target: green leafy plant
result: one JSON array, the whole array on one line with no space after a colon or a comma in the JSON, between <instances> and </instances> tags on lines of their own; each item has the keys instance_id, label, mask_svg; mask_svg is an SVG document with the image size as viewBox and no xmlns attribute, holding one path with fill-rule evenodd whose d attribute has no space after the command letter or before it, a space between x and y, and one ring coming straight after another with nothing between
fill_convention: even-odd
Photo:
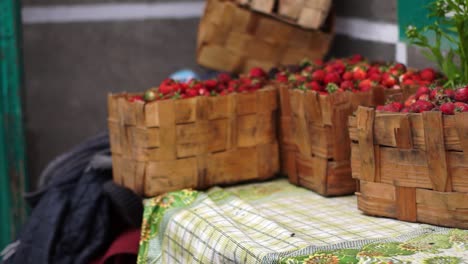
<instances>
[{"instance_id":1,"label":"green leafy plant","mask_svg":"<svg viewBox=\"0 0 468 264\"><path fill-rule=\"evenodd\" d=\"M419 29L413 26L409 26L406 31L406 34L412 44L425 48L422 52L429 59L437 63L441 70L447 77L447 81L445 87L453 88L459 85L468 83L468 0L436 0L429 5L430 17L435 19L433 24ZM449 47L443 47L444 40L450 43Z\"/></svg>"}]
</instances>

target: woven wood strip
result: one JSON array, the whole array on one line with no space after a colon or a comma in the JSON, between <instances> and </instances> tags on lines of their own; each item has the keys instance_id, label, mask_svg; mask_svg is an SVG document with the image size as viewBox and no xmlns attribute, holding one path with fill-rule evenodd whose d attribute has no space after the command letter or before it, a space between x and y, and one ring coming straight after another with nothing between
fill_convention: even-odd
<instances>
[{"instance_id":1,"label":"woven wood strip","mask_svg":"<svg viewBox=\"0 0 468 264\"><path fill-rule=\"evenodd\" d=\"M372 151L374 148L374 121L375 111L369 108L359 107L358 110L357 126L359 142L359 146L361 158L361 164L360 168L361 172L361 179L368 181L375 181L375 177L376 165L374 151Z\"/></svg>"},{"instance_id":2,"label":"woven wood strip","mask_svg":"<svg viewBox=\"0 0 468 264\"><path fill-rule=\"evenodd\" d=\"M440 112L423 112L422 114L426 147L426 152L427 166L429 170L429 176L432 182L434 190L443 192L444 191L451 191L452 189L447 163L444 141L442 113Z\"/></svg>"}]
</instances>

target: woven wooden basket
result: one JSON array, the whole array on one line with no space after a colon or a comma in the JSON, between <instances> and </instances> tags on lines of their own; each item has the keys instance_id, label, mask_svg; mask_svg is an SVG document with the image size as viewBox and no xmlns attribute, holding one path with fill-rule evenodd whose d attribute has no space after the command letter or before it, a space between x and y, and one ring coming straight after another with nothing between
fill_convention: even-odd
<instances>
[{"instance_id":1,"label":"woven wooden basket","mask_svg":"<svg viewBox=\"0 0 468 264\"><path fill-rule=\"evenodd\" d=\"M352 142L352 162L353 177L360 181L360 188L358 194L358 208L367 214L389 217L412 222L420 222L438 225L468 229L468 113L460 113L453 116L447 116L435 111L411 114L376 112L371 108L360 107L356 116L349 119L349 129Z\"/></svg>"},{"instance_id":2,"label":"woven wooden basket","mask_svg":"<svg viewBox=\"0 0 468 264\"><path fill-rule=\"evenodd\" d=\"M208 0L204 13L199 26L197 46L197 60L200 65L217 70L240 73L246 72L253 67L261 67L267 70L274 66L296 63L305 58L312 59L323 58L328 51L333 37L333 19L331 18L328 27L322 31L314 30L307 30L289 24L273 18L241 7L232 2L216 0Z\"/></svg>"},{"instance_id":3,"label":"woven wooden basket","mask_svg":"<svg viewBox=\"0 0 468 264\"><path fill-rule=\"evenodd\" d=\"M325 21L330 11L332 3L332 0L236 0L236 2L254 10L271 16L277 19L309 29L319 29Z\"/></svg>"},{"instance_id":4,"label":"woven wooden basket","mask_svg":"<svg viewBox=\"0 0 468 264\"><path fill-rule=\"evenodd\" d=\"M267 179L275 175L279 170L278 146L276 132L277 90L271 86L251 93L231 94L226 96L212 97L200 97L178 100L164 100L151 103L129 102L126 94L108 95L109 125L114 172L114 181L145 196L151 196L170 191L186 188L206 188L213 185L237 183L243 181Z\"/></svg>"},{"instance_id":5,"label":"woven wooden basket","mask_svg":"<svg viewBox=\"0 0 468 264\"><path fill-rule=\"evenodd\" d=\"M369 92L354 93L348 92L336 93L329 95L320 95L313 91L303 91L295 89L291 89L286 85L278 85L280 93L280 106L281 111L280 124L280 142L281 172L288 175L290 182L297 185L305 187L325 196L332 196L352 194L356 191L356 181L352 178L350 158L350 140L347 126L348 118L360 105L375 106L383 103L390 97L401 98L401 91L385 89L381 87L375 87Z\"/></svg>"}]
</instances>

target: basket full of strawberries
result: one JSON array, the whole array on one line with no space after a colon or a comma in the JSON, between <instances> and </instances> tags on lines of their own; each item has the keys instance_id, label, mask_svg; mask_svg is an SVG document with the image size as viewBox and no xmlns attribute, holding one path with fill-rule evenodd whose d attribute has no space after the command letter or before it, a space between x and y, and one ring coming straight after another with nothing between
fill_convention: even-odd
<instances>
[{"instance_id":1,"label":"basket full of strawberries","mask_svg":"<svg viewBox=\"0 0 468 264\"><path fill-rule=\"evenodd\" d=\"M276 133L277 90L267 84L266 73L258 68L253 68L249 75L234 79L228 74L220 74L216 79L201 81L195 79L185 83L167 79L158 86L148 90L143 94L111 94L108 98L108 116L114 172L114 181L128 187L145 196L153 196L161 193L184 188L204 188L218 184L230 184L245 181L266 179L275 175L279 169L278 148Z\"/></svg>"},{"instance_id":2,"label":"basket full of strawberries","mask_svg":"<svg viewBox=\"0 0 468 264\"><path fill-rule=\"evenodd\" d=\"M306 61L300 64L275 69L269 73L275 78L280 91L281 127L280 136L282 172L288 174L290 181L296 184L313 190L326 196L353 194L356 189L355 181L351 176L350 154L351 150L347 122L349 116L356 110L359 105L370 106L376 106L390 100L401 102L404 96L403 85L407 83L425 83L426 79L420 77L420 73L399 63L387 63L369 62L359 55L355 55L349 58L334 59L327 62L317 61L312 62ZM431 70L435 74L430 77L431 82L438 77L435 72Z\"/></svg>"}]
</instances>

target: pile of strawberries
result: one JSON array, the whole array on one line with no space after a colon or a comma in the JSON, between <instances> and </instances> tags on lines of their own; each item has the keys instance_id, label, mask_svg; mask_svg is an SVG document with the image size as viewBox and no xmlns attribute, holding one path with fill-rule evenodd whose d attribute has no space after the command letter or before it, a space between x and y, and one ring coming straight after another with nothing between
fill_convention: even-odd
<instances>
[{"instance_id":1,"label":"pile of strawberries","mask_svg":"<svg viewBox=\"0 0 468 264\"><path fill-rule=\"evenodd\" d=\"M428 68L418 72L408 71L405 65L398 63L394 64L374 63L370 63L364 59L361 55L355 55L349 58L331 60L325 63L319 60L312 63L307 62L295 67L288 67L277 70L274 74L276 81L283 83L292 83L294 88L305 90L313 90L325 95L330 93L346 91L357 92L364 92L368 91L374 87L380 85L389 89L400 89L400 85L428 85L440 78L434 69Z\"/></svg>"},{"instance_id":2,"label":"pile of strawberries","mask_svg":"<svg viewBox=\"0 0 468 264\"><path fill-rule=\"evenodd\" d=\"M193 79L188 82L180 82L170 79L165 79L158 87L152 88L146 91L143 96L134 96L127 99L132 102L138 101L141 102L149 102L168 99L181 99L199 96L221 96L233 93L252 92L264 87L267 81L267 73L260 68L252 68L247 76L242 76L239 78L233 79L230 74L223 73L219 74L216 79L212 79L203 81Z\"/></svg>"},{"instance_id":3,"label":"pile of strawberries","mask_svg":"<svg viewBox=\"0 0 468 264\"><path fill-rule=\"evenodd\" d=\"M410 96L404 103L394 102L387 104L384 106L378 106L377 110L381 111L392 112L420 113L427 111L441 111L443 114L452 115L458 112L468 112L468 86L454 90L450 89L444 89L440 87L429 88L426 86L420 86L415 94Z\"/></svg>"}]
</instances>

